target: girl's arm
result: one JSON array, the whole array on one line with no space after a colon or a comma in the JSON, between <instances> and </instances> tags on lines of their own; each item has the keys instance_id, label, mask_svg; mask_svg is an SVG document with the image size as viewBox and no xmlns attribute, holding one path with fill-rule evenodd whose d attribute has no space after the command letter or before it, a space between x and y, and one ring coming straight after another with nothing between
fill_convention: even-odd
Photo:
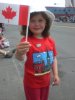
<instances>
[{"instance_id":1,"label":"girl's arm","mask_svg":"<svg viewBox=\"0 0 75 100\"><path fill-rule=\"evenodd\" d=\"M57 60L56 56L54 59L53 68L52 66L53 76L53 85L59 85L60 81L58 73Z\"/></svg>"}]
</instances>

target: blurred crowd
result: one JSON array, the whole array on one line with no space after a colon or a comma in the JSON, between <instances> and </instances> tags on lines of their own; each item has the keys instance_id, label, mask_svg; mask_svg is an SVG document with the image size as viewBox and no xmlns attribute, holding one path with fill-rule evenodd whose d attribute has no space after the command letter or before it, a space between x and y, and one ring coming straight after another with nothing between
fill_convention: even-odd
<instances>
[{"instance_id":1,"label":"blurred crowd","mask_svg":"<svg viewBox=\"0 0 75 100\"><path fill-rule=\"evenodd\" d=\"M6 50L4 49L10 47L10 43L8 39L5 37L3 32L5 31L5 28L3 23L0 23L0 55L2 55L6 58L8 58L12 57L14 52L15 52L15 49L8 51L10 50Z\"/></svg>"}]
</instances>

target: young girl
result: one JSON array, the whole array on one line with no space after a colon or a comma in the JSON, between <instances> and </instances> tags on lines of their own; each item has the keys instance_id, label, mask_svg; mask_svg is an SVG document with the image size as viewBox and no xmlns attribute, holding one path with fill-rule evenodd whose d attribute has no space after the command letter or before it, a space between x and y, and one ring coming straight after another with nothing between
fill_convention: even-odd
<instances>
[{"instance_id":1,"label":"young girl","mask_svg":"<svg viewBox=\"0 0 75 100\"><path fill-rule=\"evenodd\" d=\"M24 87L26 98L26 100L48 100L49 89L50 85L51 75L51 69L53 72L53 80L54 78L53 83L54 85L58 85L59 83L59 78L58 74L57 61L56 56L57 54L55 46L55 43L53 39L50 35L49 30L50 32L50 29L54 16L53 14L47 11L43 11L39 10L41 11L36 11L31 13L30 16L29 30L28 35L28 43L26 40L25 35L21 40L21 41L17 47L15 55L18 60L23 60L26 54L26 60L24 66ZM24 26L22 26L22 30L21 34L22 34L26 35L25 34L26 27Z\"/></svg>"}]
</instances>

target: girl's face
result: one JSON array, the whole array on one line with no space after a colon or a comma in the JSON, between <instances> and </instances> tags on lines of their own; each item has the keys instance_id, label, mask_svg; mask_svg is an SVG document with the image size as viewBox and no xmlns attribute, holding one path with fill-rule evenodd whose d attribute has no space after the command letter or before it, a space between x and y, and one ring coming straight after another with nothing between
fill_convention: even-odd
<instances>
[{"instance_id":1,"label":"girl's face","mask_svg":"<svg viewBox=\"0 0 75 100\"><path fill-rule=\"evenodd\" d=\"M41 36L41 35L44 30L46 25L46 20L41 16L43 15L40 14L33 16L30 20L29 28L30 30L34 35L35 36Z\"/></svg>"}]
</instances>

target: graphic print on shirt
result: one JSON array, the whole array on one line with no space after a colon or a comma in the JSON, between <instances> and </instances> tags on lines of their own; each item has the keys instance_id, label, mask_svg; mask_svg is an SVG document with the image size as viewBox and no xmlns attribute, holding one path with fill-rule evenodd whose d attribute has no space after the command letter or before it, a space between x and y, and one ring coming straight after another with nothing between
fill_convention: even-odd
<instances>
[{"instance_id":1,"label":"graphic print on shirt","mask_svg":"<svg viewBox=\"0 0 75 100\"><path fill-rule=\"evenodd\" d=\"M33 53L33 60L34 74L36 76L43 75L49 73L50 73L50 69L51 69L54 58L53 57L53 51L48 51L44 52L38 53Z\"/></svg>"}]
</instances>

